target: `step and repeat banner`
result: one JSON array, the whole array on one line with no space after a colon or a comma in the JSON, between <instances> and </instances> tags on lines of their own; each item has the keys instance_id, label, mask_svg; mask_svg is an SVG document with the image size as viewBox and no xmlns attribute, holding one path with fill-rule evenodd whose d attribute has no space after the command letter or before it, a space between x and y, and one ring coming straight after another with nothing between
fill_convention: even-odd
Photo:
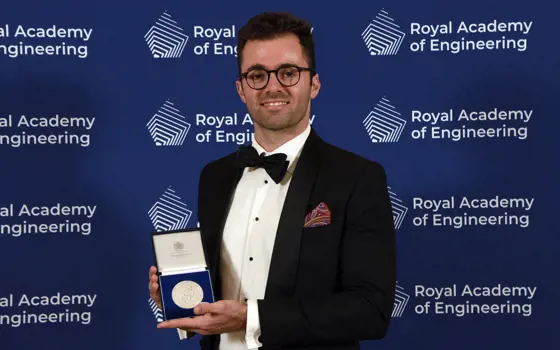
<instances>
[{"instance_id":1,"label":"step and repeat banner","mask_svg":"<svg viewBox=\"0 0 560 350\"><path fill-rule=\"evenodd\" d=\"M391 326L384 340L363 342L363 349L533 349L556 343L553 326L559 309L558 253L560 226L558 222L558 99L559 54L554 3L542 1L473 0L468 2L398 0L371 2L288 1L270 6L258 1L189 2L174 0L139 3L134 1L21 1L4 4L0 18L0 270L0 350L39 349L198 349L199 338L181 341L174 330L155 329L161 314L149 303L148 270L153 261L150 232L197 226L197 180L203 165L228 153L252 138L253 123L235 89L237 74L237 31L252 16L263 11L289 11L312 22L322 89L312 104L312 125L326 141L381 163L387 172L398 243L398 286Z\"/></svg>"}]
</instances>

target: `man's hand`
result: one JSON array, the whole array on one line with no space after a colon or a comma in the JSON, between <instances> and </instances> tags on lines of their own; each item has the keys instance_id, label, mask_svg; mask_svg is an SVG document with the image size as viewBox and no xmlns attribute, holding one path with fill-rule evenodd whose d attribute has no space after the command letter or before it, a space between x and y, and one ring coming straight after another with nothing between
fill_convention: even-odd
<instances>
[{"instance_id":1,"label":"man's hand","mask_svg":"<svg viewBox=\"0 0 560 350\"><path fill-rule=\"evenodd\" d=\"M159 280L157 274L156 276L157 270L156 266L151 266L149 272L149 285L150 297L153 299L161 311L162 307L161 298L160 296L159 289Z\"/></svg>"},{"instance_id":2,"label":"man's hand","mask_svg":"<svg viewBox=\"0 0 560 350\"><path fill-rule=\"evenodd\" d=\"M246 329L247 311L247 305L238 302L233 300L221 300L214 303L202 303L196 306L194 311L197 316L190 318L184 318L166 321L158 324L157 328L179 328L190 332L194 332L203 335L217 334L241 331Z\"/></svg>"}]
</instances>

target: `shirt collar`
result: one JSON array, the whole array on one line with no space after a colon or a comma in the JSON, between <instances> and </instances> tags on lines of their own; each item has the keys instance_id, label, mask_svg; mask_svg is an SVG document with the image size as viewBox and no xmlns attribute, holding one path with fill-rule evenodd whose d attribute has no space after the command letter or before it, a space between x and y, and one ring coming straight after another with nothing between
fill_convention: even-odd
<instances>
[{"instance_id":1,"label":"shirt collar","mask_svg":"<svg viewBox=\"0 0 560 350\"><path fill-rule=\"evenodd\" d=\"M253 139L252 146L257 150L258 154L266 153L264 155L269 155L279 153L285 153L287 156L287 160L292 163L298 156L310 133L311 129L310 124L308 124L307 128L299 135L287 142L282 145L276 149L270 152L266 152L263 147L259 145L257 141Z\"/></svg>"}]
</instances>

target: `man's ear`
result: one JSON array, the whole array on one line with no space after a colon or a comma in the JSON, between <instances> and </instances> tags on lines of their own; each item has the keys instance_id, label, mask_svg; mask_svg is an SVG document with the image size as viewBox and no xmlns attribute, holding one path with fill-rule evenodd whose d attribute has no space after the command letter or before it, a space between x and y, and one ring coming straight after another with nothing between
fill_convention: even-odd
<instances>
[{"instance_id":1,"label":"man's ear","mask_svg":"<svg viewBox=\"0 0 560 350\"><path fill-rule=\"evenodd\" d=\"M237 81L236 79L236 88L239 95L241 99L245 104L247 103L244 92L242 84L239 78Z\"/></svg>"},{"instance_id":2,"label":"man's ear","mask_svg":"<svg viewBox=\"0 0 560 350\"><path fill-rule=\"evenodd\" d=\"M319 80L319 75L318 73L314 75L312 79L311 92L311 98L314 99L318 94L320 90L321 86L320 79Z\"/></svg>"}]
</instances>

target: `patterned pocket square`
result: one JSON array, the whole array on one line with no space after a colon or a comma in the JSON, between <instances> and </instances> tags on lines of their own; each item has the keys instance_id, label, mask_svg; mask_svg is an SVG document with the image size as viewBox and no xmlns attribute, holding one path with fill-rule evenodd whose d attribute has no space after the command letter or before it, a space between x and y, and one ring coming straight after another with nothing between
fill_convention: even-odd
<instances>
[{"instance_id":1,"label":"patterned pocket square","mask_svg":"<svg viewBox=\"0 0 560 350\"><path fill-rule=\"evenodd\" d=\"M312 227L328 225L331 223L331 213L329 209L325 203L321 202L319 205L306 215L304 223L304 227Z\"/></svg>"}]
</instances>

